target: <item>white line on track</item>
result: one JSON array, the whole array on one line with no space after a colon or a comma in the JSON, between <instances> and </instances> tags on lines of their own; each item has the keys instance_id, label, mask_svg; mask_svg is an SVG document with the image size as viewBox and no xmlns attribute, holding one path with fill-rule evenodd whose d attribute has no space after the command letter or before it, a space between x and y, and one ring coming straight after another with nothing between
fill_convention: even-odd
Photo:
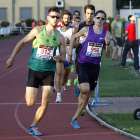
<instances>
[{"instance_id":1,"label":"white line on track","mask_svg":"<svg viewBox=\"0 0 140 140\"><path fill-rule=\"evenodd\" d=\"M15 70L27 63L29 61L26 61L26 62L13 69L7 73L1 76L0 78L2 78Z\"/></svg>"},{"instance_id":2,"label":"white line on track","mask_svg":"<svg viewBox=\"0 0 140 140\"><path fill-rule=\"evenodd\" d=\"M17 105L15 109L15 118L18 124L23 130L29 134L29 132L22 124L19 119L17 114L19 106L20 104L21 106L21 104L24 100L26 98L24 98L18 103L17 104ZM34 138L38 140L43 140L37 137L37 136L33 136Z\"/></svg>"},{"instance_id":3,"label":"white line on track","mask_svg":"<svg viewBox=\"0 0 140 140\"><path fill-rule=\"evenodd\" d=\"M58 104L65 105L71 105L75 104L74 105L79 103L48 103L51 105L57 105L55 104L60 105ZM18 105L19 103L0 103L0 105ZM22 105L26 105L26 103L20 103L21 106ZM42 104L40 103L35 103L38 104Z\"/></svg>"}]
</instances>

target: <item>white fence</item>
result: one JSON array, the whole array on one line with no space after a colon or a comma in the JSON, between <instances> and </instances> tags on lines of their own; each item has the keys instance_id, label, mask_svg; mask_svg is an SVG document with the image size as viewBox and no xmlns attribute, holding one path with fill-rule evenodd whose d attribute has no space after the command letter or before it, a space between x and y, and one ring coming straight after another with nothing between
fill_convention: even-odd
<instances>
[{"instance_id":1,"label":"white fence","mask_svg":"<svg viewBox=\"0 0 140 140\"><path fill-rule=\"evenodd\" d=\"M21 33L21 27L0 27L0 35L10 34L13 33L18 33L16 34ZM25 31L23 32L28 33L29 33L32 28L33 27L26 27Z\"/></svg>"}]
</instances>

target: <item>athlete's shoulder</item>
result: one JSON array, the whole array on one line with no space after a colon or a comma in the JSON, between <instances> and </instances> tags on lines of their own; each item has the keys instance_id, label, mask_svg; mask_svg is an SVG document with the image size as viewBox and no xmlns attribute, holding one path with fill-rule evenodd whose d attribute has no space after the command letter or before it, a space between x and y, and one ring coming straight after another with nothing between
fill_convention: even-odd
<instances>
[{"instance_id":1,"label":"athlete's shoulder","mask_svg":"<svg viewBox=\"0 0 140 140\"><path fill-rule=\"evenodd\" d=\"M79 25L82 25L86 22L84 21L82 22L80 22Z\"/></svg>"}]
</instances>

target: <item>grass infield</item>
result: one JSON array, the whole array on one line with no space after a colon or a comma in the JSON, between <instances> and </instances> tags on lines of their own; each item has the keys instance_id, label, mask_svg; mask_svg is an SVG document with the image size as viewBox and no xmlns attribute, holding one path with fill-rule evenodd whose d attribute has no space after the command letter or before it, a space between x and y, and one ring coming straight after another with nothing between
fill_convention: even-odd
<instances>
[{"instance_id":1,"label":"grass infield","mask_svg":"<svg viewBox=\"0 0 140 140\"><path fill-rule=\"evenodd\" d=\"M100 72L99 81L99 96L102 97L139 97L140 95L140 76L135 76L135 71L132 67L134 63L126 63L126 67L124 68L120 68L119 65L120 62L118 61L111 61L111 57L112 55L108 58L103 54ZM98 117L100 118L109 124L119 129L124 130L124 131L140 137L140 120L135 120L132 113L128 114L119 114L121 113L115 114L109 114L99 113Z\"/></svg>"},{"instance_id":2,"label":"grass infield","mask_svg":"<svg viewBox=\"0 0 140 140\"><path fill-rule=\"evenodd\" d=\"M133 118L133 114L132 113L128 114L120 114L122 113L114 114L105 114L101 113L97 116L106 122L107 123L113 126L126 132L130 133L139 137L140 137L140 120L136 120Z\"/></svg>"}]
</instances>

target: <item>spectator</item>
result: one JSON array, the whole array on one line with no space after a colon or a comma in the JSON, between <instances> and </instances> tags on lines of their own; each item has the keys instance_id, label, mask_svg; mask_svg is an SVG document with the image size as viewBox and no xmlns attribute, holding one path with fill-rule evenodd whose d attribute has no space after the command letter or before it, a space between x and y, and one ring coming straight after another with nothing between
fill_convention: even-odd
<instances>
[{"instance_id":1,"label":"spectator","mask_svg":"<svg viewBox=\"0 0 140 140\"><path fill-rule=\"evenodd\" d=\"M21 21L21 35L24 35L25 34L24 31L25 30L24 25L24 21Z\"/></svg>"},{"instance_id":2,"label":"spectator","mask_svg":"<svg viewBox=\"0 0 140 140\"><path fill-rule=\"evenodd\" d=\"M42 20L40 20L38 24L40 26L44 25L43 24Z\"/></svg>"},{"instance_id":3,"label":"spectator","mask_svg":"<svg viewBox=\"0 0 140 140\"><path fill-rule=\"evenodd\" d=\"M72 26L74 26L75 20L76 17L80 17L80 12L77 10L76 9L73 13Z\"/></svg>"},{"instance_id":4,"label":"spectator","mask_svg":"<svg viewBox=\"0 0 140 140\"><path fill-rule=\"evenodd\" d=\"M123 52L121 66L119 67L124 67L126 63L126 56L128 52L130 49L131 48L132 48L134 55L134 68L136 72L136 74L140 76L139 67L139 59L138 55L139 47L139 41L137 40L136 39L135 23L135 18L133 15L130 19L131 24L130 24L127 26L125 34L122 36L126 36L128 35L124 50Z\"/></svg>"},{"instance_id":5,"label":"spectator","mask_svg":"<svg viewBox=\"0 0 140 140\"><path fill-rule=\"evenodd\" d=\"M112 58L112 60L118 60L118 50L121 45L122 45L123 33L122 26L122 22L120 20L120 15L118 14L116 14L115 18L116 18L111 24L111 29L114 43L115 47L113 51Z\"/></svg>"},{"instance_id":6,"label":"spectator","mask_svg":"<svg viewBox=\"0 0 140 140\"><path fill-rule=\"evenodd\" d=\"M130 19L132 16L133 15L129 15L128 18L128 23L127 21L124 27L126 32L126 29L127 25L131 24ZM131 48L127 54L127 57L126 62L133 62L131 58L129 58L129 54L131 54ZM127 40L128 34L125 38L125 40Z\"/></svg>"},{"instance_id":7,"label":"spectator","mask_svg":"<svg viewBox=\"0 0 140 140\"><path fill-rule=\"evenodd\" d=\"M32 29L35 28L36 24L34 20L32 23Z\"/></svg>"},{"instance_id":8,"label":"spectator","mask_svg":"<svg viewBox=\"0 0 140 140\"><path fill-rule=\"evenodd\" d=\"M109 31L109 25L110 21L108 20L106 20L106 22L103 26L104 29Z\"/></svg>"}]
</instances>

